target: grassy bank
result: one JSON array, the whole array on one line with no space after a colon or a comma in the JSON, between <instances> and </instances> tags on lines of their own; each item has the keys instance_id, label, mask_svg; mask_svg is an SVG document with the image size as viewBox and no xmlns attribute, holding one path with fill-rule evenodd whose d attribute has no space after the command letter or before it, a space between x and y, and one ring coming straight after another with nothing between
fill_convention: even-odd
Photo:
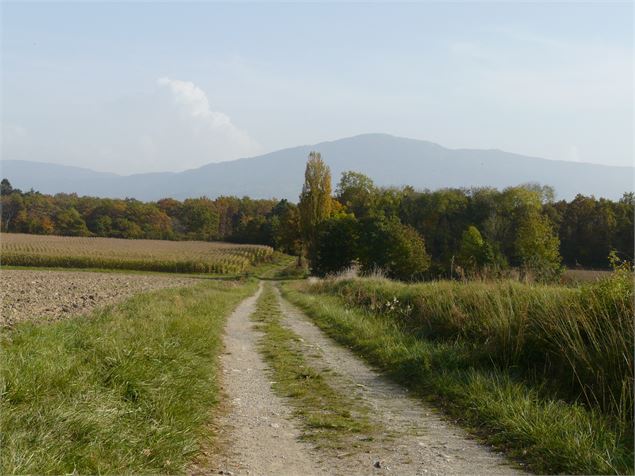
<instances>
[{"instance_id":1,"label":"grassy bank","mask_svg":"<svg viewBox=\"0 0 635 476\"><path fill-rule=\"evenodd\" d=\"M160 291L133 297L122 304L87 316L48 325L22 324L2 334L1 370L3 387L0 408L1 435L0 472L9 473L180 473L197 450L203 427L217 399L216 378L216 361L225 318L241 299L255 291L255 283L206 282L192 288Z\"/></svg>"},{"instance_id":2,"label":"grassy bank","mask_svg":"<svg viewBox=\"0 0 635 476\"><path fill-rule=\"evenodd\" d=\"M312 292L323 292L339 296L349 305L388 316L406 332L430 340L441 342L461 341L470 350L471 361L484 363L493 362L541 385L545 383L558 391L561 398L572 401L583 401L590 406L614 415L620 420L633 422L633 284L631 272L623 270L596 284L573 288L554 286L527 285L512 281L461 283L446 281L410 285L382 279L328 280L312 286Z\"/></svg>"},{"instance_id":3,"label":"grassy bank","mask_svg":"<svg viewBox=\"0 0 635 476\"><path fill-rule=\"evenodd\" d=\"M368 434L373 428L367 415L368 409L351 397L340 393L329 384L328 379L323 373L310 366L303 354L298 336L281 323L282 317L277 297L271 285L267 283L257 305L257 309L252 318L259 323L259 328L264 332L260 344L260 349L270 367L274 381L273 388L281 396L288 397L296 415L300 417L303 424L303 436L322 447L343 448L347 444L349 435L363 432Z\"/></svg>"},{"instance_id":4,"label":"grassy bank","mask_svg":"<svg viewBox=\"0 0 635 476\"><path fill-rule=\"evenodd\" d=\"M382 280L343 280L284 286L286 296L306 311L329 335L352 348L371 363L386 371L392 378L442 405L445 410L490 442L529 463L534 471L546 473L633 473L632 423L624 406L626 394L613 404L581 394L574 398L575 388L581 389L586 377L581 373L570 380L559 382L557 377L583 364L611 375L618 375L632 392L632 373L625 373L625 368L632 368L632 317L626 318L627 303L618 297L630 290L597 291L556 288L478 283L437 283L408 285ZM625 366L616 371L611 360L628 346L628 338L631 342ZM569 357L561 348L590 343ZM585 310L581 322L561 321ZM597 360L591 361L580 359L583 355Z\"/></svg>"}]
</instances>

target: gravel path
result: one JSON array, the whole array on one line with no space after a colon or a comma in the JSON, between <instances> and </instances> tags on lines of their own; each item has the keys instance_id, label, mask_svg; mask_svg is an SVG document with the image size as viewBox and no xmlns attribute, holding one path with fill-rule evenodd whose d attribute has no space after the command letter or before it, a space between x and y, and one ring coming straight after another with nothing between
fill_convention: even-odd
<instances>
[{"instance_id":1,"label":"gravel path","mask_svg":"<svg viewBox=\"0 0 635 476\"><path fill-rule=\"evenodd\" d=\"M318 369L330 369L330 382L339 390L361 398L372 410L372 416L380 434L373 433L371 442L362 449L336 454L333 450L316 448L300 440L301 429L289 405L272 391L265 363L257 350L257 343L260 336L250 318L262 289L262 282L259 291L242 303L229 318L225 336L225 353L220 357L223 376L223 389L227 406L214 424L218 436L215 450L208 450L203 460L189 470L189 474L306 475L368 475L391 474L418 475L449 474L524 474L511 466L498 454L472 440L461 430L445 422L419 400L411 398L404 389L386 380L349 351L329 339L299 310L279 296L285 324L301 337L306 348L305 358Z\"/></svg>"},{"instance_id":2,"label":"gravel path","mask_svg":"<svg viewBox=\"0 0 635 476\"><path fill-rule=\"evenodd\" d=\"M215 426L222 430L218 446L228 449L225 455L216 459L210 474L287 475L303 475L326 474L310 445L299 440L301 432L292 419L292 412L282 399L273 393L266 371L266 366L256 347L259 334L254 328L250 316L255 310L256 301L262 289L262 284L257 294L244 301L229 318L226 329L225 342L225 353L220 357L224 383L223 389L230 407L220 418ZM189 472L193 474L210 473L196 466Z\"/></svg>"},{"instance_id":3,"label":"gravel path","mask_svg":"<svg viewBox=\"0 0 635 476\"><path fill-rule=\"evenodd\" d=\"M328 368L335 371L334 384L343 393L361 398L373 411L373 417L382 429L383 434L375 438L371 453L353 453L340 458L336 468L345 468L341 474L368 474L378 460L383 472L395 474L524 474L508 464L502 456L469 438L464 431L447 423L419 400L410 397L404 388L390 382L368 366L350 351L331 340L298 309L279 295L284 318L283 322L303 339L307 351L305 355L312 365L323 369Z\"/></svg>"},{"instance_id":4,"label":"gravel path","mask_svg":"<svg viewBox=\"0 0 635 476\"><path fill-rule=\"evenodd\" d=\"M85 313L99 306L115 303L135 294L157 289L187 286L197 283L199 279L156 275L106 273L90 272L19 270L0 270L0 327L10 327L19 321L54 321Z\"/></svg>"}]
</instances>

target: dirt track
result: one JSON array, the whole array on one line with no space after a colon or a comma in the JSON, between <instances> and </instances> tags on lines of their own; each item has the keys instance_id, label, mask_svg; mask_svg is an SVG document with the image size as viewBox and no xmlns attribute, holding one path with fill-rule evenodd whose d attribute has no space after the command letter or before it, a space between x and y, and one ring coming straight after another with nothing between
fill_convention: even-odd
<instances>
[{"instance_id":1,"label":"dirt track","mask_svg":"<svg viewBox=\"0 0 635 476\"><path fill-rule=\"evenodd\" d=\"M331 383L341 391L364 400L372 408L374 421L381 431L363 451L346 451L340 454L325 448L318 449L301 439L300 423L294 419L289 403L272 392L266 365L256 347L259 335L249 317L255 307L257 294L243 302L229 318L225 338L226 350L221 360L223 387L228 408L216 426L220 434L219 448L225 448L224 454L206 454L206 463L190 468L190 474L309 475L363 475L396 474L413 475L452 474L522 474L500 455L468 438L463 431L444 421L419 400L409 397L404 389L389 382L354 355L325 336L303 313L280 297L285 324L300 336L307 350L305 354L313 367L331 370L322 374L335 376Z\"/></svg>"},{"instance_id":2,"label":"dirt track","mask_svg":"<svg viewBox=\"0 0 635 476\"><path fill-rule=\"evenodd\" d=\"M300 441L301 431L295 421L291 418L292 412L288 405L273 393L266 371L266 366L256 348L258 336L249 317L254 311L257 298L262 290L262 284L257 294L244 301L229 318L225 336L225 351L221 358L221 366L223 374L223 391L229 405L229 411L221 416L216 423L217 428L222 429L220 446L225 448L225 454L220 456L207 456L205 464L190 468L190 474L308 475L329 474L319 463L310 444Z\"/></svg>"},{"instance_id":3,"label":"dirt track","mask_svg":"<svg viewBox=\"0 0 635 476\"><path fill-rule=\"evenodd\" d=\"M53 321L88 312L96 307L120 301L134 294L162 288L188 286L196 283L197 279L180 277L144 275L139 274L131 275L113 273L18 270L1 270L0 275L0 327L9 327L20 321Z\"/></svg>"},{"instance_id":4,"label":"dirt track","mask_svg":"<svg viewBox=\"0 0 635 476\"><path fill-rule=\"evenodd\" d=\"M306 350L305 355L313 355L310 361L315 368L330 369L329 375L335 376L331 382L345 395L354 395L373 409L374 420L379 424L382 433L376 438L370 453L351 453L342 458L339 465L350 468L351 473L336 471L341 474L367 474L376 461L380 461L384 473L397 474L457 474L488 475L523 474L507 463L501 455L469 438L461 429L443 420L436 411L417 399L409 396L407 390L389 381L379 373L372 369L349 350L336 343L327 336L301 311L278 295L285 316L284 323L300 337Z\"/></svg>"}]
</instances>

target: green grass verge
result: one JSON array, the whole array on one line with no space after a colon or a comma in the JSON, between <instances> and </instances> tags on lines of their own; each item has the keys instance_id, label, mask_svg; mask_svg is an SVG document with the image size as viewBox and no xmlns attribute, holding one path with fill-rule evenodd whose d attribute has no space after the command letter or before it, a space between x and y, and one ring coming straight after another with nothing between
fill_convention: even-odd
<instances>
[{"instance_id":1,"label":"green grass verge","mask_svg":"<svg viewBox=\"0 0 635 476\"><path fill-rule=\"evenodd\" d=\"M529 464L532 470L542 473L599 474L623 473L633 474L633 450L612 419L596 411L591 411L583 406L545 397L544 393L515 380L510 373L495 366L486 366L471 360L471 349L459 340L451 341L431 341L406 331L396 319L348 305L339 297L322 294L314 295L308 294L306 285L297 283L283 285L284 296L300 307L328 334L336 340L350 347L370 363L383 370L393 379L437 403L476 434L505 451L511 456L520 458Z\"/></svg>"},{"instance_id":2,"label":"green grass verge","mask_svg":"<svg viewBox=\"0 0 635 476\"><path fill-rule=\"evenodd\" d=\"M329 384L327 376L309 365L303 356L298 336L293 332L281 324L281 313L277 297L271 284L267 283L257 305L257 310L251 318L259 323L259 329L263 331L263 336L259 344L259 348L270 367L274 381L273 388L281 396L288 397L295 413L303 423L303 437L314 442L320 447L333 448L341 448L349 444L351 435L363 433L368 436L374 429L367 415L368 409L350 396L342 394ZM362 442L358 439L352 446L360 446Z\"/></svg>"},{"instance_id":3,"label":"green grass verge","mask_svg":"<svg viewBox=\"0 0 635 476\"><path fill-rule=\"evenodd\" d=\"M212 409L217 400L216 368L225 318L242 299L255 290L255 284L206 281L195 287L159 291L135 296L121 304L86 316L46 325L23 323L1 334L0 370L2 379L0 473L66 474L71 473L181 473L197 450Z\"/></svg>"},{"instance_id":4,"label":"green grass verge","mask_svg":"<svg viewBox=\"0 0 635 476\"><path fill-rule=\"evenodd\" d=\"M297 265L297 258L274 250L270 260L253 266L248 273L262 280L274 280L295 279L305 277L307 272L306 268L299 268Z\"/></svg>"},{"instance_id":5,"label":"green grass verge","mask_svg":"<svg viewBox=\"0 0 635 476\"><path fill-rule=\"evenodd\" d=\"M635 371L633 352L635 341L633 323L633 276L629 269L621 269L597 283L576 288L567 288L560 286L532 285L509 281L477 282L463 282L444 281L420 283L401 283L384 279L350 279L322 280L312 285L310 291L340 296L349 305L387 316L418 337L436 341L463 342L466 348L471 347L471 362L493 363L504 369L511 369L535 387L543 386L567 401L581 401L614 417L623 424L626 433L632 433L633 411L633 375Z\"/></svg>"}]
</instances>

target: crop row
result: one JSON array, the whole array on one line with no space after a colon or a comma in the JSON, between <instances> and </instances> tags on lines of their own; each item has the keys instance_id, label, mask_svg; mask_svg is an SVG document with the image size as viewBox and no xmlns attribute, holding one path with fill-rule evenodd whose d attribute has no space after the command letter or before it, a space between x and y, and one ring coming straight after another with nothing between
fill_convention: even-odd
<instances>
[{"instance_id":1,"label":"crop row","mask_svg":"<svg viewBox=\"0 0 635 476\"><path fill-rule=\"evenodd\" d=\"M252 265L266 261L271 258L273 251L270 247L255 245L233 245L225 243L190 242L164 242L153 240L125 240L101 238L100 239L9 234L3 234L0 238L1 260L3 265L48 267L98 268L172 272L216 273L221 274L244 272Z\"/></svg>"}]
</instances>

